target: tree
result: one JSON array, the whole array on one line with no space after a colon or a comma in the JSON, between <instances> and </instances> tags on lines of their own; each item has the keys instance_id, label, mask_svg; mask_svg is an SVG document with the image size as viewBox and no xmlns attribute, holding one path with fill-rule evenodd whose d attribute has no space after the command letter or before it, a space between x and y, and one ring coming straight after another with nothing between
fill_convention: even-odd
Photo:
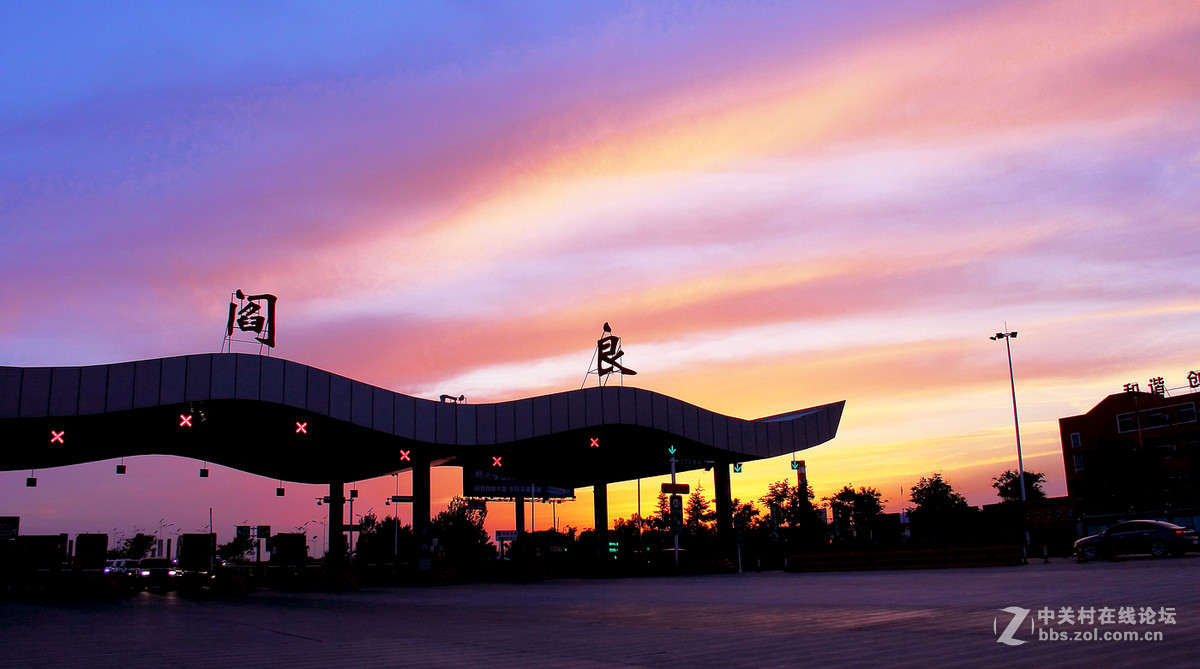
<instances>
[{"instance_id":1,"label":"tree","mask_svg":"<svg viewBox=\"0 0 1200 669\"><path fill-rule=\"evenodd\" d=\"M374 532L379 522L378 517L374 514L372 510L368 510L361 518L359 524L358 522L360 534L369 534Z\"/></svg>"},{"instance_id":2,"label":"tree","mask_svg":"<svg viewBox=\"0 0 1200 669\"><path fill-rule=\"evenodd\" d=\"M872 529L875 521L883 511L883 503L882 494L877 489L869 487L860 487L856 490L849 484L832 496L823 498L829 505L833 516L832 521L833 527L838 537L843 540L856 539L865 541L873 538Z\"/></svg>"},{"instance_id":3,"label":"tree","mask_svg":"<svg viewBox=\"0 0 1200 669\"><path fill-rule=\"evenodd\" d=\"M147 535L139 532L133 537L125 539L123 546L118 552L118 557L137 560L144 558L150 551L157 541L156 537L152 535Z\"/></svg>"},{"instance_id":4,"label":"tree","mask_svg":"<svg viewBox=\"0 0 1200 669\"><path fill-rule=\"evenodd\" d=\"M228 543L217 546L217 556L225 560L238 561L245 560L248 554L253 551L255 541L248 536L243 537L236 537Z\"/></svg>"},{"instance_id":5,"label":"tree","mask_svg":"<svg viewBox=\"0 0 1200 669\"><path fill-rule=\"evenodd\" d=\"M917 484L913 486L910 492L910 501L917 506L909 512L937 512L967 509L968 505L964 496L954 490L952 486L942 478L941 473L934 473L928 478L922 477Z\"/></svg>"},{"instance_id":6,"label":"tree","mask_svg":"<svg viewBox=\"0 0 1200 669\"><path fill-rule=\"evenodd\" d=\"M669 498L667 494L660 492L657 498L656 506L656 510L651 516L644 518L644 527L654 530L665 531L671 529L669 505Z\"/></svg>"},{"instance_id":7,"label":"tree","mask_svg":"<svg viewBox=\"0 0 1200 669\"><path fill-rule=\"evenodd\" d=\"M710 502L702 496L703 487L698 485L696 489L689 497L685 506L685 520L684 525L687 530L694 534L702 534L710 532L713 527L716 513L711 510Z\"/></svg>"},{"instance_id":8,"label":"tree","mask_svg":"<svg viewBox=\"0 0 1200 669\"><path fill-rule=\"evenodd\" d=\"M803 522L805 514L812 508L812 500L815 496L810 486L807 490L802 492L798 486L790 485L786 479L769 484L767 493L758 500L766 508L773 524L778 527L790 527L797 526Z\"/></svg>"},{"instance_id":9,"label":"tree","mask_svg":"<svg viewBox=\"0 0 1200 669\"><path fill-rule=\"evenodd\" d=\"M906 510L909 516L910 528L914 537L930 543L946 543L958 539L965 528L966 514L970 508L964 496L954 490L952 486L942 478L941 473L933 473L929 478L922 477L911 489L910 500L915 506Z\"/></svg>"},{"instance_id":10,"label":"tree","mask_svg":"<svg viewBox=\"0 0 1200 669\"><path fill-rule=\"evenodd\" d=\"M643 538L641 528L639 528L639 517L635 512L628 520L620 518L614 520L612 532L610 536L620 544L622 551L633 550L641 550ZM574 543L572 535L569 543ZM643 526L646 521L642 520Z\"/></svg>"},{"instance_id":11,"label":"tree","mask_svg":"<svg viewBox=\"0 0 1200 669\"><path fill-rule=\"evenodd\" d=\"M416 560L417 545L412 526L401 524L392 516L379 520L370 513L362 519L362 528L355 545L355 559L356 563L376 564Z\"/></svg>"},{"instance_id":12,"label":"tree","mask_svg":"<svg viewBox=\"0 0 1200 669\"><path fill-rule=\"evenodd\" d=\"M733 510L732 517L733 525L736 531L743 532L753 529L758 525L759 521L760 512L753 502L747 502L743 503L737 498L732 498L732 505Z\"/></svg>"},{"instance_id":13,"label":"tree","mask_svg":"<svg viewBox=\"0 0 1200 669\"><path fill-rule=\"evenodd\" d=\"M803 490L798 486L790 485L786 479L770 483L767 493L759 500L767 510L769 524L777 536L787 542L799 544L799 547L812 548L823 542L825 527L812 501L815 496L810 485Z\"/></svg>"},{"instance_id":14,"label":"tree","mask_svg":"<svg viewBox=\"0 0 1200 669\"><path fill-rule=\"evenodd\" d=\"M481 563L494 554L496 549L484 527L486 509L471 509L466 499L454 497L450 501L447 509L438 513L430 523L430 536L438 540L438 552L441 559L452 565L465 565Z\"/></svg>"},{"instance_id":15,"label":"tree","mask_svg":"<svg viewBox=\"0 0 1200 669\"><path fill-rule=\"evenodd\" d=\"M1017 470L1010 469L992 479L992 485L1003 502L1017 502L1021 500L1021 495ZM1025 495L1027 500L1045 499L1046 495L1042 488L1045 478L1045 474L1028 471L1024 471Z\"/></svg>"}]
</instances>

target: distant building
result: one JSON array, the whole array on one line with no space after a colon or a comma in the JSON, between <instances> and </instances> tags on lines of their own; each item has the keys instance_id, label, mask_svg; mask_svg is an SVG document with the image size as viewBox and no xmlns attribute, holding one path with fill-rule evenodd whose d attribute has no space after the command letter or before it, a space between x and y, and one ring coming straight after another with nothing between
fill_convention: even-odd
<instances>
[{"instance_id":1,"label":"distant building","mask_svg":"<svg viewBox=\"0 0 1200 669\"><path fill-rule=\"evenodd\" d=\"M1200 504L1200 425L1197 421L1196 406L1200 392L1168 396L1163 392L1133 391L1110 395L1085 414L1060 419L1060 432L1068 495L1077 513L1090 516L1115 515L1170 517L1176 514L1191 515Z\"/></svg>"}]
</instances>

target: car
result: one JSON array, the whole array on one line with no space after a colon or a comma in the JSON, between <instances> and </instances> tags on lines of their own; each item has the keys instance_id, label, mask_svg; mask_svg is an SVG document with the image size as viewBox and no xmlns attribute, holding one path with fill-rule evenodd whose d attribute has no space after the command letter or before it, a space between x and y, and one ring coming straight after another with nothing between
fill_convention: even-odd
<instances>
[{"instance_id":1,"label":"car","mask_svg":"<svg viewBox=\"0 0 1200 669\"><path fill-rule=\"evenodd\" d=\"M161 589L168 590L173 589L175 579L180 573L173 561L166 558L147 558L140 561L140 574L143 585L149 589Z\"/></svg>"},{"instance_id":2,"label":"car","mask_svg":"<svg viewBox=\"0 0 1200 669\"><path fill-rule=\"evenodd\" d=\"M1155 557L1163 557L1169 554L1181 555L1190 550L1200 550L1200 539L1195 530L1163 521L1151 520L1130 520L1117 523L1098 534L1080 539L1074 545L1076 554L1080 560L1091 560L1102 556L1111 559L1123 554L1148 554Z\"/></svg>"},{"instance_id":3,"label":"car","mask_svg":"<svg viewBox=\"0 0 1200 669\"><path fill-rule=\"evenodd\" d=\"M140 575L140 566L138 560L124 559L108 559L103 570L104 574L119 574L134 577Z\"/></svg>"}]
</instances>

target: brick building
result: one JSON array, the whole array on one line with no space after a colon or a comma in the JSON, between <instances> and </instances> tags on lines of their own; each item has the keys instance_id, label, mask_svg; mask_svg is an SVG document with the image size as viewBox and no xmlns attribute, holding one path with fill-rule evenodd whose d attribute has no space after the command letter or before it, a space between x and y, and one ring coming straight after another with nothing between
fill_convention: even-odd
<instances>
[{"instance_id":1,"label":"brick building","mask_svg":"<svg viewBox=\"0 0 1200 669\"><path fill-rule=\"evenodd\" d=\"M1200 399L1200 391L1169 396L1159 383L1154 392L1140 392L1134 387L1128 392L1110 395L1085 414L1060 419L1060 432L1068 495L1077 513L1090 516L1113 515L1168 517L1193 514L1200 505L1200 426L1197 420L1196 404Z\"/></svg>"}]
</instances>

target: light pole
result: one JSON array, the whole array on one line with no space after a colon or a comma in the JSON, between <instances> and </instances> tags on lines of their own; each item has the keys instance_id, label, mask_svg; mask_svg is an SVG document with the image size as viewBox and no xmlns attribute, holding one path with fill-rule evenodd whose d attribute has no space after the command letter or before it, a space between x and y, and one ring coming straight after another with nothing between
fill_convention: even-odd
<instances>
[{"instance_id":1,"label":"light pole","mask_svg":"<svg viewBox=\"0 0 1200 669\"><path fill-rule=\"evenodd\" d=\"M322 527L322 531L320 535L318 535L316 543L318 547L322 550L322 558L324 558L325 548L324 542L326 527L325 521L318 519L308 520L304 525L304 529L307 530L307 526L311 523L317 523Z\"/></svg>"},{"instance_id":2,"label":"light pole","mask_svg":"<svg viewBox=\"0 0 1200 669\"><path fill-rule=\"evenodd\" d=\"M165 553L170 551L164 549L164 539L163 537L165 528L174 527L174 523L165 524L165 518L160 518L160 526L158 534L156 536L156 557L163 557Z\"/></svg>"},{"instance_id":3,"label":"light pole","mask_svg":"<svg viewBox=\"0 0 1200 669\"><path fill-rule=\"evenodd\" d=\"M1006 346L1010 376L1010 386L1011 390L1018 461L1018 474L1020 497L1022 503L1026 502L1026 493L1019 427L1015 389L1015 382L1013 372L1010 340L1016 337L1018 333L1014 331L998 332L989 338L994 341L1004 339Z\"/></svg>"}]
</instances>

